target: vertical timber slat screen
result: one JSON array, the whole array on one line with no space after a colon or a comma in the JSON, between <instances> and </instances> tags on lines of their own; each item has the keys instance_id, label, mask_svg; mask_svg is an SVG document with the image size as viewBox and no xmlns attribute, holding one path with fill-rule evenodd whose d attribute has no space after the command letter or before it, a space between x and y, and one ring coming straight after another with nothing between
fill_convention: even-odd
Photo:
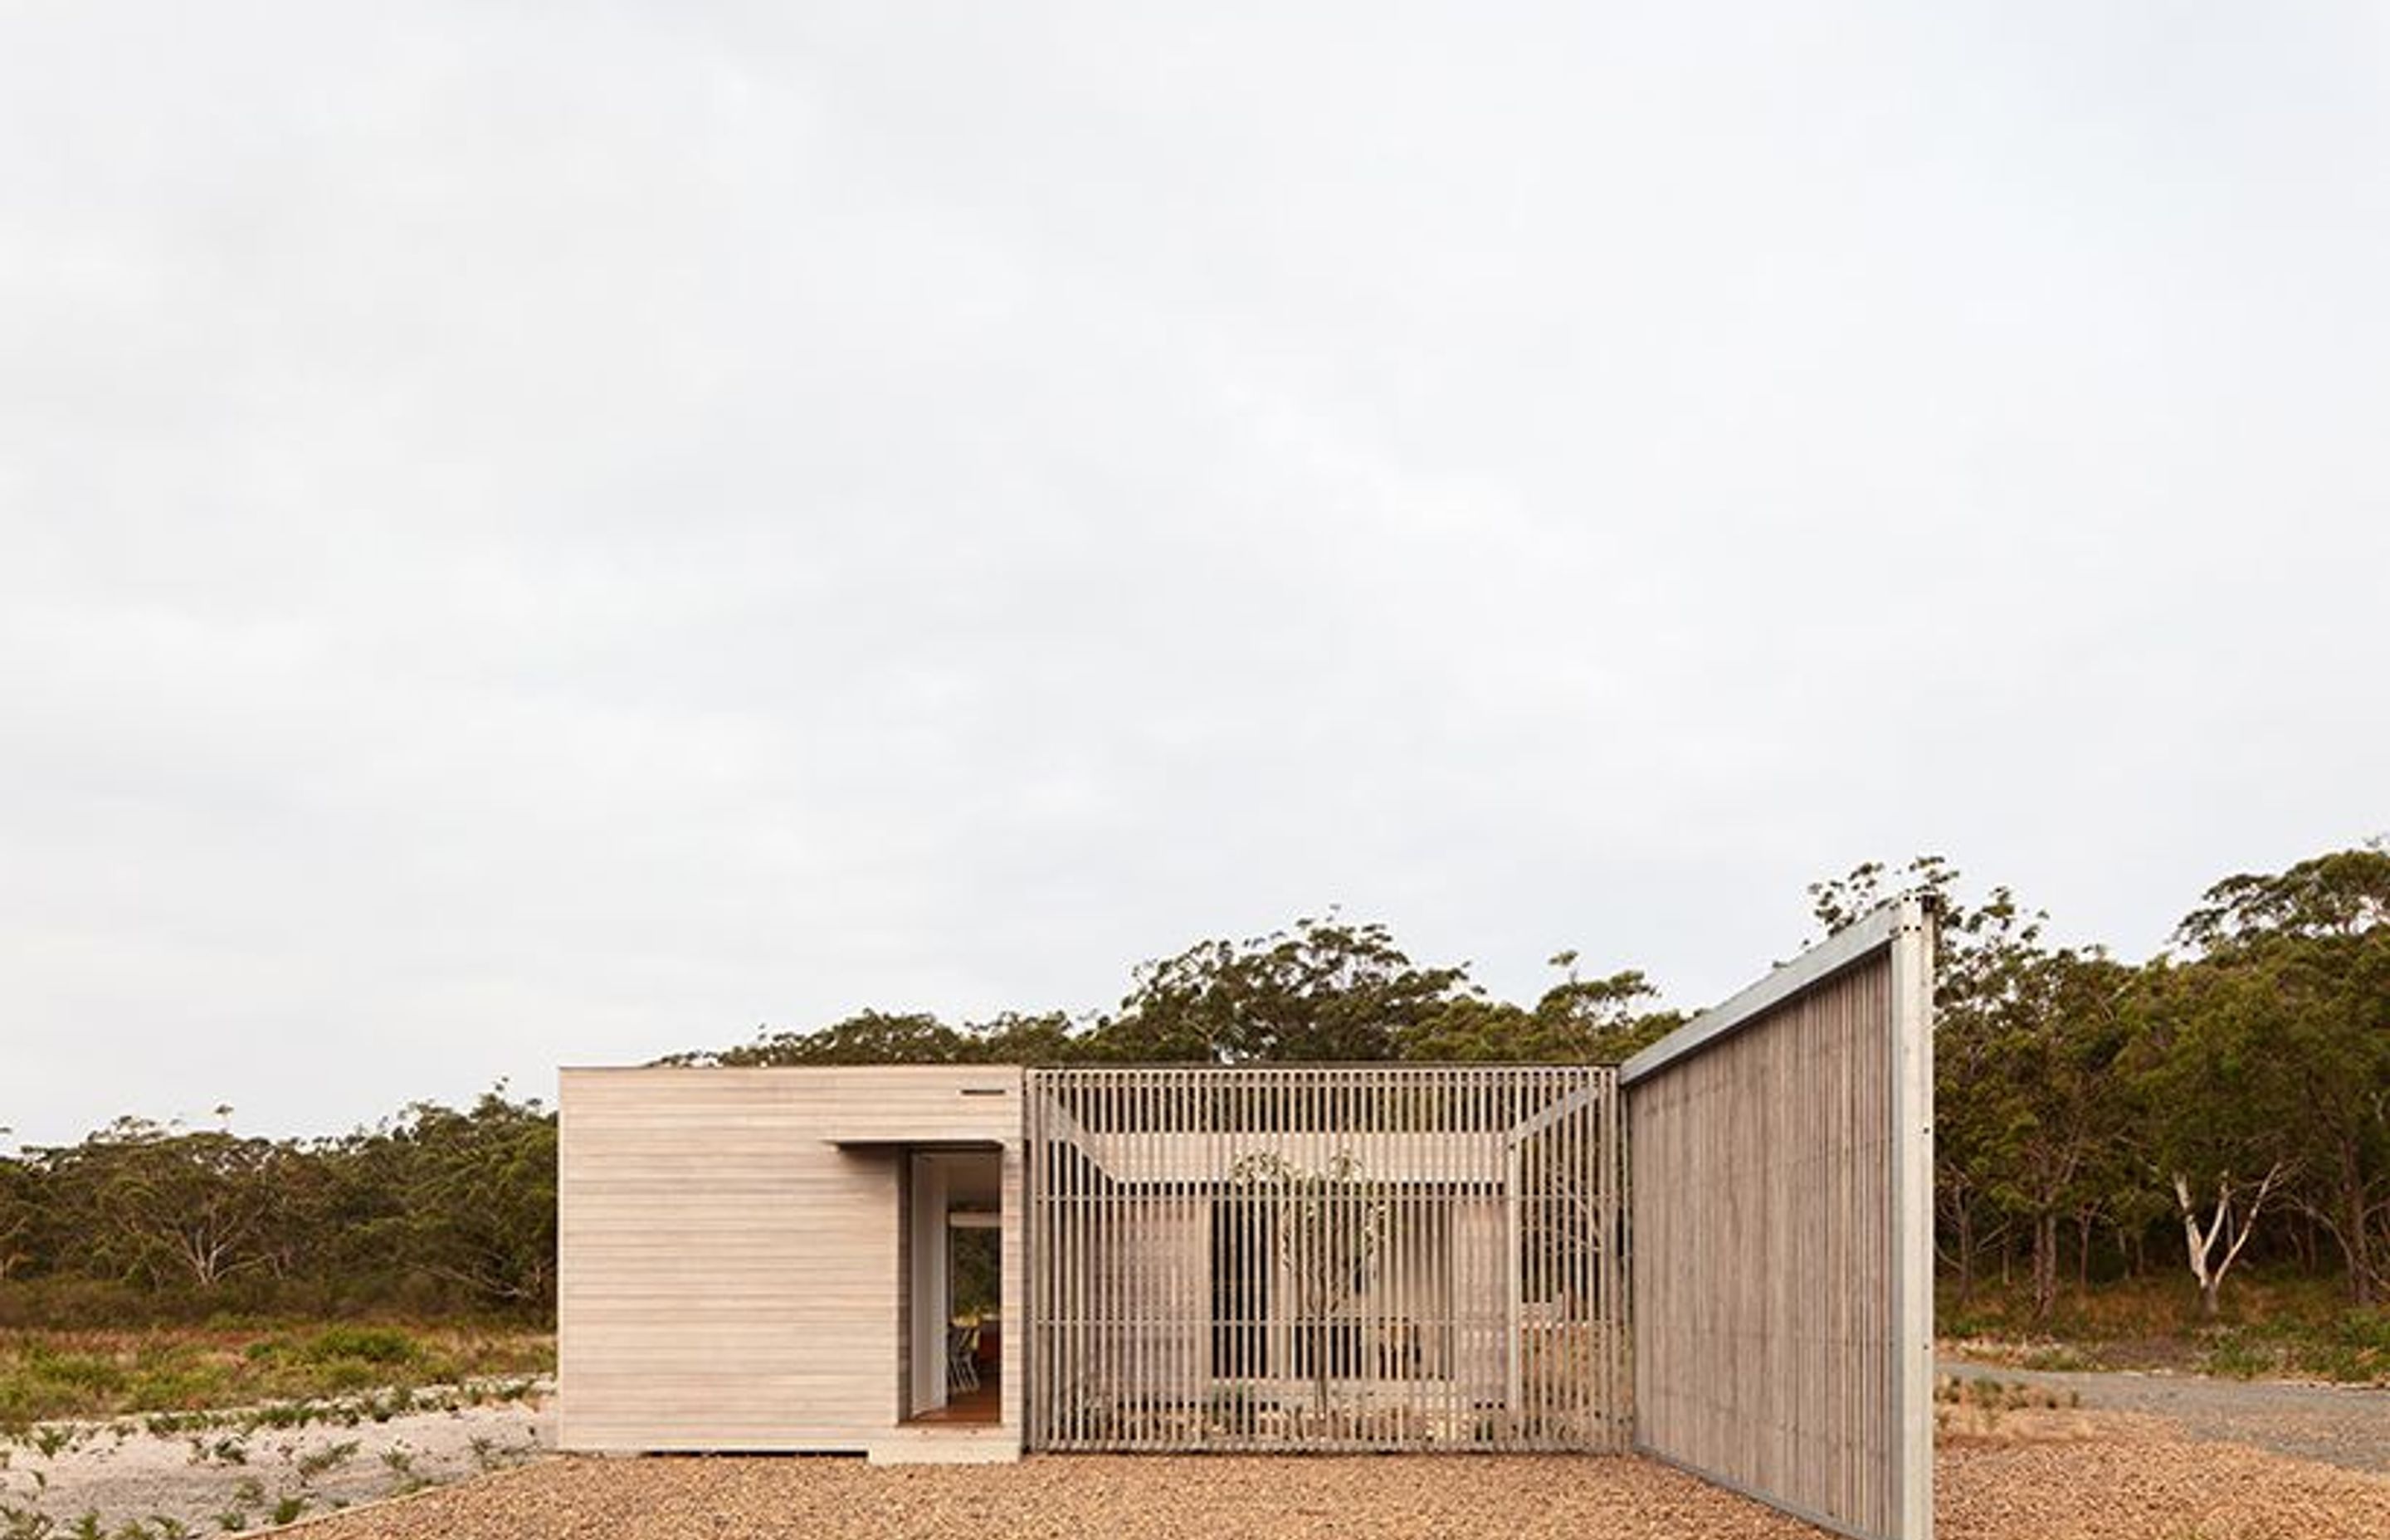
<instances>
[{"instance_id":1,"label":"vertical timber slat screen","mask_svg":"<svg viewBox=\"0 0 2390 1540\"><path fill-rule=\"evenodd\" d=\"M1612 1070L1582 1067L1043 1068L1028 1072L1031 1251L1029 1441L1048 1450L1623 1449L1628 1431L1618 1083Z\"/></svg>"},{"instance_id":2,"label":"vertical timber slat screen","mask_svg":"<svg viewBox=\"0 0 2390 1540\"><path fill-rule=\"evenodd\" d=\"M1630 1130L1637 1447L1823 1525L1868 1540L1931 1540L1931 912L1914 901L1885 907L1629 1061L1621 1071Z\"/></svg>"}]
</instances>

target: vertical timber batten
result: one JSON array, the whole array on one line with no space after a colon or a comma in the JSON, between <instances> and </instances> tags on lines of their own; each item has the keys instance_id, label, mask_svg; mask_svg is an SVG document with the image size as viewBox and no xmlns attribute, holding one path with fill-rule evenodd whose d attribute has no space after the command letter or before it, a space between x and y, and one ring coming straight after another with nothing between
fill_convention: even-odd
<instances>
[{"instance_id":1,"label":"vertical timber batten","mask_svg":"<svg viewBox=\"0 0 2390 1540\"><path fill-rule=\"evenodd\" d=\"M1644 1452L1859 1540L1931 1540L1932 1072L1933 910L1922 900L1888 905L1626 1062L1620 1072L1630 1137L1636 1447Z\"/></svg>"},{"instance_id":2,"label":"vertical timber batten","mask_svg":"<svg viewBox=\"0 0 2390 1540\"><path fill-rule=\"evenodd\" d=\"M1625 1337L1613 1186L1622 1133L1615 1073L1605 1067L1367 1066L1042 1068L1027 1072L1034 1374L1025 1420L1032 1448L1128 1450L1622 1449L1627 1429L1616 1361Z\"/></svg>"}]
</instances>

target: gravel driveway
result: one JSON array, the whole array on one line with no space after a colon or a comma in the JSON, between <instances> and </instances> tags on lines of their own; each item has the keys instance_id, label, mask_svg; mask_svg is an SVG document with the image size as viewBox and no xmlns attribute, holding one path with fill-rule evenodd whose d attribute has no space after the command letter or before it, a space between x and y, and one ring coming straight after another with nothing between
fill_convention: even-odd
<instances>
[{"instance_id":1,"label":"gravel driveway","mask_svg":"<svg viewBox=\"0 0 2390 1540\"><path fill-rule=\"evenodd\" d=\"M561 1458L312 1524L303 1540L721 1540L755 1535L816 1540L1816 1540L1821 1532L1644 1460L1595 1457L1054 1457L1006 1466L889 1468L838 1457ZM2073 1412L2010 1416L1998 1438L1957 1438L1937 1453L1937 1528L1942 1540L2379 1540L2390 1535L2390 1481L2234 1445L2186 1444L2150 1418Z\"/></svg>"},{"instance_id":2,"label":"gravel driveway","mask_svg":"<svg viewBox=\"0 0 2390 1540\"><path fill-rule=\"evenodd\" d=\"M2049 1372L1945 1361L1940 1371L1964 1378L2025 1384L2075 1393L2084 1407L2162 1417L2193 1439L2244 1444L2274 1453L2390 1475L2390 1389L2265 1381L2245 1381L2123 1372Z\"/></svg>"},{"instance_id":3,"label":"gravel driveway","mask_svg":"<svg viewBox=\"0 0 2390 1540\"><path fill-rule=\"evenodd\" d=\"M1330 1537L1550 1537L1562 1540L1815 1540L1814 1529L1648 1461L1585 1457L1162 1457L1045 1456L997 1467L877 1467L844 1457L563 1458L310 1526L304 1540L720 1540L764 1535L812 1540L1320 1540Z\"/></svg>"},{"instance_id":4,"label":"gravel driveway","mask_svg":"<svg viewBox=\"0 0 2390 1540\"><path fill-rule=\"evenodd\" d=\"M242 1459L227 1464L208 1442L97 1431L47 1457L23 1444L0 1469L0 1506L42 1504L58 1523L95 1508L111 1534L123 1518L178 1513L192 1531L212 1531L221 1510L259 1523L277 1499L304 1498L309 1512L509 1460L535 1459L523 1468L306 1522L302 1540L730 1540L754 1534L803 1540L1321 1540L1325 1537L1785 1540L1819 1532L1674 1471L1636 1458L1585 1457L1043 1457L1011 1466L883 1468L843 1457L538 1457L536 1411L510 1405L249 1436ZM1949 1373L2075 1392L2084 1408L1937 1406L1937 1518L1945 1540L2390 1540L2390 1392L2135 1375L2042 1373L1949 1364ZM386 1457L393 1447L408 1451L404 1471Z\"/></svg>"}]
</instances>

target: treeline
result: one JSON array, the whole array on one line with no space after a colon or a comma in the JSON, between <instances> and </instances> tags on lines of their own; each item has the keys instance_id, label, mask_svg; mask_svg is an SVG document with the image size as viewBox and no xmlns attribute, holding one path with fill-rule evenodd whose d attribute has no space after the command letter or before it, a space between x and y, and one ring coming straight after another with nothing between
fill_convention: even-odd
<instances>
[{"instance_id":1,"label":"treeline","mask_svg":"<svg viewBox=\"0 0 2390 1540\"><path fill-rule=\"evenodd\" d=\"M1848 924L1899 892L1931 893L1943 912L1937 992L1937 1241L1962 1303L1987 1274L2025 1274L2036 1315L2049 1315L2062 1286L2187 1271L2211 1315L2233 1271L2255 1261L2342 1278L2356 1306L2390 1302L2390 853L2378 843L2217 883L2181 921L2166 952L2139 965L2046 939L2047 918L1998 887L1971 904L1958 872L1939 857L1920 857L1896 872L1873 862L1808 890L1821 934ZM1287 932L1240 943L1210 942L1141 969L1118 1013L1082 1024L1061 1015L1015 1016L957 1027L928 1016L866 1013L812 1033L767 1033L737 1048L679 1057L689 1063L1422 1060L1617 1062L1678 1023L1638 971L1580 980L1573 953L1553 959L1567 974L1530 1007L1487 999L1460 967L1415 966L1381 927L1306 920Z\"/></svg>"},{"instance_id":2,"label":"treeline","mask_svg":"<svg viewBox=\"0 0 2390 1540\"><path fill-rule=\"evenodd\" d=\"M510 1101L500 1088L464 1110L418 1103L385 1124L336 1138L274 1140L122 1119L74 1145L0 1158L0 1326L110 1326L236 1314L327 1316L396 1311L415 1315L507 1315L546 1318L554 1303L556 1125L553 1113L537 1100Z\"/></svg>"},{"instance_id":3,"label":"treeline","mask_svg":"<svg viewBox=\"0 0 2390 1540\"><path fill-rule=\"evenodd\" d=\"M466 1110L417 1103L387 1123L338 1137L277 1140L122 1119L76 1144L0 1157L0 1325L96 1326L221 1315L552 1314L555 1292L556 1119L539 1100L510 1100L500 1087ZM1137 987L1119 1012L1086 1021L1051 1012L954 1027L927 1015L867 1011L814 1033L768 1033L739 1047L675 1056L676 1063L1056 1062L1099 1058L1145 1061L1433 1059L1615 1060L1677 1024L1638 973L1580 980L1570 954L1554 959L1563 976L1529 1007L1491 1000L1469 982L1467 969L1415 966L1381 927L1328 918L1254 941L1209 943L1137 970Z\"/></svg>"},{"instance_id":4,"label":"treeline","mask_svg":"<svg viewBox=\"0 0 2390 1540\"><path fill-rule=\"evenodd\" d=\"M1134 970L1134 988L1116 1012L1079 1020L1064 1013L1003 1014L986 1022L954 1025L931 1015L867 1011L812 1033L765 1032L739 1046L671 1056L664 1063L726 1066L892 1063L1171 1063L1443 1061L1615 1063L1682 1022L1683 1014L1658 1007L1656 990L1638 970L1582 979L1574 951L1550 959L1562 976L1528 1007L1492 999L1470 979L1468 965L1415 965L1382 925L1330 918L1301 919L1288 930L1242 941L1211 940Z\"/></svg>"},{"instance_id":5,"label":"treeline","mask_svg":"<svg viewBox=\"0 0 2390 1540\"><path fill-rule=\"evenodd\" d=\"M1938 1245L1961 1300L1985 1277L2023 1272L2043 1315L2067 1287L2187 1271L2211 1314L2232 1274L2255 1263L2339 1278L2359 1307L2390 1300L2390 855L2378 843L2220 882L2184 918L2167 952L2138 965L2046 939L2046 918L1998 887L1972 901L1954 868L1928 856L1895 871L1873 863L1809 890L1821 931L1850 922L1898 891L1932 892L1944 913L1936 1037ZM387 1124L336 1139L273 1141L122 1121L76 1145L0 1159L0 1325L9 1320L12 1291L55 1315L83 1299L90 1313L242 1309L548 1312L554 1302L555 1119L541 1104L492 1094L466 1111L419 1104ZM1573 952L1551 959L1560 975L1531 1005L1491 999L1462 965L1416 964L1383 927L1328 916L1257 939L1211 941L1139 968L1119 1008L1092 1018L1012 1012L976 1024L872 1009L813 1032L763 1032L747 1044L664 1059L685 1064L1439 1061L1615 1063L1681 1022L1639 971L1582 977Z\"/></svg>"},{"instance_id":6,"label":"treeline","mask_svg":"<svg viewBox=\"0 0 2390 1540\"><path fill-rule=\"evenodd\" d=\"M2062 947L2045 940L2046 918L1998 888L1972 906L1960 901L1957 874L1938 859L1921 857L1896 875L1872 865L1811 890L1818 919L1830 928L1865 911L1886 888L1930 891L1944 902L1935 1042L1938 1243L1962 1303L1989 1268L2025 1270L2037 1315L2048 1315L2062 1287L2163 1269L2188 1271L2210 1316L2232 1271L2258 1260L2343 1278L2351 1304L2371 1307L2390 1299L2390 855L2378 843L2303 861L2281 873L2235 876L2212 886L2157 958L2127 965L2099 947Z\"/></svg>"}]
</instances>

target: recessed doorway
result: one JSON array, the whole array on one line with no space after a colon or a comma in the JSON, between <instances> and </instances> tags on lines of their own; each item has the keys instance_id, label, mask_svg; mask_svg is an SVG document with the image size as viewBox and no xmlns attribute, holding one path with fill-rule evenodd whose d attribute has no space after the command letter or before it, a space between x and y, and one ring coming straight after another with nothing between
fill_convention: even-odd
<instances>
[{"instance_id":1,"label":"recessed doorway","mask_svg":"<svg viewBox=\"0 0 2390 1540\"><path fill-rule=\"evenodd\" d=\"M996 1151L916 1151L908 1166L908 1246L907 1421L919 1423L998 1423L1001 1419L1002 1248L1001 1156Z\"/></svg>"}]
</instances>

